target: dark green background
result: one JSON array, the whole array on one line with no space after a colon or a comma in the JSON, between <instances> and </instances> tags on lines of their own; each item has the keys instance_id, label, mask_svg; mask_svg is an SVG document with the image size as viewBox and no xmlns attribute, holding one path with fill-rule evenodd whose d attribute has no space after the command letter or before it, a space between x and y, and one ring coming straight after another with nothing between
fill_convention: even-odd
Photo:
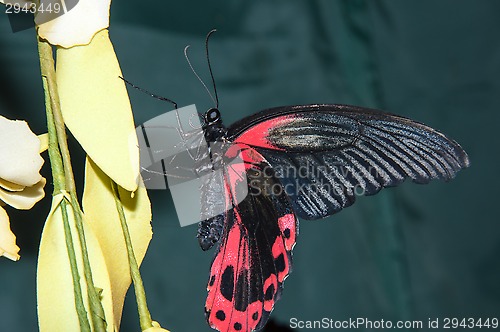
<instances>
[{"instance_id":1,"label":"dark green background","mask_svg":"<svg viewBox=\"0 0 500 332\"><path fill-rule=\"evenodd\" d=\"M195 103L200 111L212 106L206 93L189 69L183 56L184 45L191 44L191 59L201 76L209 81L204 53L204 37L213 28L219 29L211 41L211 57L220 99L220 109L227 124L261 109L280 105L314 103L345 103L379 108L426 123L460 142L469 154L472 165L449 184L438 182L423 186L406 183L398 188L385 190L373 197L361 197L353 207L325 220L301 223L300 237L294 251L294 271L286 281L283 295L272 315L278 321L286 325L292 316L300 320L317 320L327 317L340 320L361 317L377 320L423 320L448 317L500 317L500 230L498 212L498 174L500 90L500 1L335 1L331 0L275 1L191 1L116 1L112 4L110 33L125 77L139 85L176 101L181 106ZM212 252L201 252L195 238L196 226L179 228L168 191L152 192L154 236L142 269L151 311L154 318L173 331L209 331L202 313ZM36 256L40 233L49 203L47 198L34 212L9 212L23 257L17 264L0 258L0 330L31 331L37 329L35 289ZM0 114L28 120L35 133L45 132L43 98L33 29L12 34L6 15L0 13ZM170 105L131 90L131 97L137 124L171 109ZM122 331L139 331L132 295L126 302Z\"/></svg>"}]
</instances>

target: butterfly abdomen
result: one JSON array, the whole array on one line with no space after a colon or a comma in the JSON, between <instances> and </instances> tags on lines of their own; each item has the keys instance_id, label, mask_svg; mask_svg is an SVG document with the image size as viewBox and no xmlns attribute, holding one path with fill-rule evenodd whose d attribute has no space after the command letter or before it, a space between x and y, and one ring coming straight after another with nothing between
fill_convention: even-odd
<instances>
[{"instance_id":1,"label":"butterfly abdomen","mask_svg":"<svg viewBox=\"0 0 500 332\"><path fill-rule=\"evenodd\" d=\"M211 249L220 239L223 227L225 217L221 214L209 219L203 220L199 222L197 236L199 243L200 247L205 251Z\"/></svg>"}]
</instances>

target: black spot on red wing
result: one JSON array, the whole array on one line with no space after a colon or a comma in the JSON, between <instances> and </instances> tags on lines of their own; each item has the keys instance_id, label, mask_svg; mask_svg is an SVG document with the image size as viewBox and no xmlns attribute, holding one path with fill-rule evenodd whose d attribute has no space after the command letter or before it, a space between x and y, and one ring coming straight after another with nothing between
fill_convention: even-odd
<instances>
[{"instance_id":1,"label":"black spot on red wing","mask_svg":"<svg viewBox=\"0 0 500 332\"><path fill-rule=\"evenodd\" d=\"M234 325L234 329L238 331L242 329L242 325L240 323L236 322Z\"/></svg>"},{"instance_id":2,"label":"black spot on red wing","mask_svg":"<svg viewBox=\"0 0 500 332\"><path fill-rule=\"evenodd\" d=\"M267 301L272 300L274 298L275 288L273 284L271 284L267 289L265 293L264 300Z\"/></svg>"},{"instance_id":3,"label":"black spot on red wing","mask_svg":"<svg viewBox=\"0 0 500 332\"><path fill-rule=\"evenodd\" d=\"M258 312L254 312L252 316L252 319L256 321L257 320L259 316Z\"/></svg>"},{"instance_id":4,"label":"black spot on red wing","mask_svg":"<svg viewBox=\"0 0 500 332\"><path fill-rule=\"evenodd\" d=\"M225 269L221 279L220 290L221 294L229 301L232 301L233 297L234 285L234 270L233 266L229 265Z\"/></svg>"},{"instance_id":5,"label":"black spot on red wing","mask_svg":"<svg viewBox=\"0 0 500 332\"><path fill-rule=\"evenodd\" d=\"M285 263L284 255L282 254L280 254L275 260L275 265L278 272L282 272L284 271L286 266Z\"/></svg>"},{"instance_id":6,"label":"black spot on red wing","mask_svg":"<svg viewBox=\"0 0 500 332\"><path fill-rule=\"evenodd\" d=\"M213 285L215 281L215 275L212 275L209 282L209 286L213 286Z\"/></svg>"},{"instance_id":7,"label":"black spot on red wing","mask_svg":"<svg viewBox=\"0 0 500 332\"><path fill-rule=\"evenodd\" d=\"M290 229L288 228L286 228L283 233L284 237L287 239L289 239L291 234Z\"/></svg>"},{"instance_id":8,"label":"black spot on red wing","mask_svg":"<svg viewBox=\"0 0 500 332\"><path fill-rule=\"evenodd\" d=\"M246 311L247 307L249 303L248 296L248 287L249 283L248 278L248 270L244 269L238 275L236 286L237 291L235 295L234 302L234 308L239 311L243 312Z\"/></svg>"},{"instance_id":9,"label":"black spot on red wing","mask_svg":"<svg viewBox=\"0 0 500 332\"><path fill-rule=\"evenodd\" d=\"M224 312L225 311L220 310L216 312L216 315L215 315L218 320L223 321L225 320L226 316Z\"/></svg>"}]
</instances>

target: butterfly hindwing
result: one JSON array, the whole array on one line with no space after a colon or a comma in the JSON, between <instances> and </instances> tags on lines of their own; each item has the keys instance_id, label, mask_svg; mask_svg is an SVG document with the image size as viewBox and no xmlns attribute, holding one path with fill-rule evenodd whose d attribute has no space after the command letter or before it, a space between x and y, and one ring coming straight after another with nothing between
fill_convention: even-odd
<instances>
[{"instance_id":1,"label":"butterfly hindwing","mask_svg":"<svg viewBox=\"0 0 500 332\"><path fill-rule=\"evenodd\" d=\"M468 156L459 144L433 129L420 123L398 116L360 107L341 105L306 105L275 108L263 111L240 121L229 128L228 136L237 143L247 144L262 154L273 168L291 200L293 208L299 217L306 219L316 219L330 215L352 204L357 195L373 195L385 187L396 186L408 178L418 183L426 183L433 179L450 180L462 168L467 167L469 163Z\"/></svg>"},{"instance_id":2,"label":"butterfly hindwing","mask_svg":"<svg viewBox=\"0 0 500 332\"><path fill-rule=\"evenodd\" d=\"M225 220L222 235L211 268L208 287L208 295L205 307L208 322L214 328L220 331L251 331L260 329L264 326L275 303L280 298L283 282L291 270L293 248L298 230L298 222L291 208L288 198L279 189L281 185L267 162L257 151L246 146L238 145L232 149L238 148L244 164L243 168L227 167L224 171L224 180L227 196L231 197L233 183L243 176L237 172L245 172L248 188L247 196L224 213Z\"/></svg>"}]
</instances>

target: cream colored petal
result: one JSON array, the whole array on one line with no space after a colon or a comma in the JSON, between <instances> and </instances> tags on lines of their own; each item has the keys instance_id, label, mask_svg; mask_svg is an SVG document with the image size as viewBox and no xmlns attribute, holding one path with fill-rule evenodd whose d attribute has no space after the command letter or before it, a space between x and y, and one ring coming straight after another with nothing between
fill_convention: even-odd
<instances>
[{"instance_id":1,"label":"cream colored petal","mask_svg":"<svg viewBox=\"0 0 500 332\"><path fill-rule=\"evenodd\" d=\"M42 178L37 184L31 187L27 187L22 191L7 191L1 188L0 189L0 199L9 205L17 209L21 209L26 210L30 209L40 200L45 196L44 187L46 183L46 179Z\"/></svg>"},{"instance_id":2,"label":"cream colored petal","mask_svg":"<svg viewBox=\"0 0 500 332\"><path fill-rule=\"evenodd\" d=\"M39 135L38 136L38 137L40 141L40 147L39 152L41 153L47 150L48 148L48 142L49 140L48 133L43 134Z\"/></svg>"},{"instance_id":3,"label":"cream colored petal","mask_svg":"<svg viewBox=\"0 0 500 332\"><path fill-rule=\"evenodd\" d=\"M64 233L61 204L64 196L60 194L54 196L51 209L43 230L40 246L37 271L37 293L39 328L40 332L67 331L80 331L75 305L73 283ZM102 289L102 301L107 323L107 332L116 331L114 321L112 306L111 289L109 276L101 249L94 233L85 221L84 216L84 230L95 287ZM80 284L82 289L84 302L87 312L89 312L88 300L86 284L83 275L83 265L79 241L76 231L71 205L68 204L68 214L77 260L78 270L81 277Z\"/></svg>"},{"instance_id":4,"label":"cream colored petal","mask_svg":"<svg viewBox=\"0 0 500 332\"><path fill-rule=\"evenodd\" d=\"M39 153L40 147L40 141L36 135L31 131L28 125L25 121L10 120L0 116L0 178L19 185L27 186L31 186L39 182L42 178L39 172L44 161Z\"/></svg>"},{"instance_id":5,"label":"cream colored petal","mask_svg":"<svg viewBox=\"0 0 500 332\"><path fill-rule=\"evenodd\" d=\"M20 249L16 244L16 237L12 232L10 228L9 218L5 210L0 207L0 256L4 256L14 261L21 259L18 253Z\"/></svg>"},{"instance_id":6,"label":"cream colored petal","mask_svg":"<svg viewBox=\"0 0 500 332\"><path fill-rule=\"evenodd\" d=\"M152 323L153 325L154 326L145 330L142 331L144 332L168 332L170 331L162 328L161 328L160 324L154 321Z\"/></svg>"},{"instance_id":7,"label":"cream colored petal","mask_svg":"<svg viewBox=\"0 0 500 332\"><path fill-rule=\"evenodd\" d=\"M10 182L0 178L0 187L9 191L21 191L25 189L26 187L26 186L21 185Z\"/></svg>"},{"instance_id":8,"label":"cream colored petal","mask_svg":"<svg viewBox=\"0 0 500 332\"><path fill-rule=\"evenodd\" d=\"M137 187L137 180L139 173L139 152L131 108L124 82L119 78L122 74L107 31L103 30L95 36L91 44L84 47L74 47L70 49L57 49L57 82L65 123L93 161L110 177L123 188L130 191L135 191Z\"/></svg>"},{"instance_id":9,"label":"cream colored petal","mask_svg":"<svg viewBox=\"0 0 500 332\"><path fill-rule=\"evenodd\" d=\"M83 197L83 207L86 215L101 245L110 275L113 294L115 324L119 327L125 294L131 283L127 253L119 218L111 189L111 179L102 172L93 161L87 158L85 180L85 185ZM140 265L143 259L152 236L151 223L151 211L149 199L144 186L140 186L132 199L130 193L120 188L120 196L123 204L136 258Z\"/></svg>"},{"instance_id":10,"label":"cream colored petal","mask_svg":"<svg viewBox=\"0 0 500 332\"><path fill-rule=\"evenodd\" d=\"M109 26L109 11L111 0L79 0L75 7L54 19L48 21L51 17L48 12L36 14L35 22L38 26L38 35L45 39L51 44L69 48L78 45L84 45L88 44L97 32L106 28ZM49 3L56 3L52 0L41 0L41 5L48 6Z\"/></svg>"}]
</instances>

